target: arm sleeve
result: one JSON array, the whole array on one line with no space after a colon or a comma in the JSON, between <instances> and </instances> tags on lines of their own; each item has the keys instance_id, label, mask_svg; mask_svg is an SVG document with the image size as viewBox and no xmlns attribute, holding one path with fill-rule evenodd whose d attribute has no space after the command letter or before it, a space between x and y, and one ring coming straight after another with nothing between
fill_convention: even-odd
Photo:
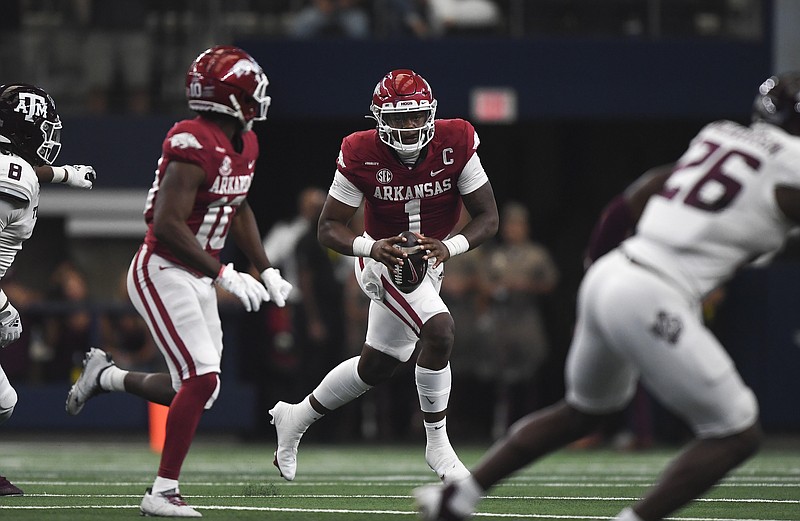
<instances>
[{"instance_id":1,"label":"arm sleeve","mask_svg":"<svg viewBox=\"0 0 800 521\"><path fill-rule=\"evenodd\" d=\"M357 208L360 206L364 196L362 192L340 172L337 169L332 183L329 189L329 195L341 202L349 206Z\"/></svg>"},{"instance_id":2,"label":"arm sleeve","mask_svg":"<svg viewBox=\"0 0 800 521\"><path fill-rule=\"evenodd\" d=\"M465 195L473 192L488 182L488 177L482 165L478 154L474 153L465 165L460 176L459 175L457 186L461 195Z\"/></svg>"},{"instance_id":3,"label":"arm sleeve","mask_svg":"<svg viewBox=\"0 0 800 521\"><path fill-rule=\"evenodd\" d=\"M628 200L622 195L618 195L604 209L599 220L592 231L587 249L585 262L587 266L614 248L633 232L634 220Z\"/></svg>"}]
</instances>

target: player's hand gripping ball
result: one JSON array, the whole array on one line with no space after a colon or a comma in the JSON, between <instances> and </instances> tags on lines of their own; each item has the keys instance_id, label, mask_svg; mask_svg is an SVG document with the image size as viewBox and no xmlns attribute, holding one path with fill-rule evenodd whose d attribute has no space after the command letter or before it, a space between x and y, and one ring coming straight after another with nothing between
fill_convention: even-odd
<instances>
[{"instance_id":1,"label":"player's hand gripping ball","mask_svg":"<svg viewBox=\"0 0 800 521\"><path fill-rule=\"evenodd\" d=\"M394 284L403 292L408 293L412 291L421 283L425 276L428 266L428 261L422 258L426 254L426 250L418 243L416 234L410 231L406 231L399 234L407 240L394 245L409 256L404 259L403 264L395 266L392 275Z\"/></svg>"}]
</instances>

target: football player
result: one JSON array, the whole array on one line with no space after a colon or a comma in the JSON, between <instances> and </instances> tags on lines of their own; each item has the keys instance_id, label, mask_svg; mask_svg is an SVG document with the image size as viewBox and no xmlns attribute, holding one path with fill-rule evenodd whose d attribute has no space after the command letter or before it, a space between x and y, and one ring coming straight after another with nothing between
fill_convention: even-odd
<instances>
[{"instance_id":1,"label":"football player","mask_svg":"<svg viewBox=\"0 0 800 521\"><path fill-rule=\"evenodd\" d=\"M325 414L344 405L392 376L394 370L419 348L414 374L427 438L425 460L444 482L463 478L469 474L452 447L447 435L446 416L451 387L450 355L455 328L451 314L439 294L446 260L476 247L497 233L499 219L492 186L476 152L480 141L472 124L461 119L435 120L437 102L427 81L413 70L401 69L388 73L375 87L370 111L377 124L375 129L353 133L343 139L334 175L317 227L320 243L344 255L354 255L355 276L365 294L371 298L366 339L359 356L348 359L331 370L305 399L296 405L279 401L270 411L278 436L274 462L285 480L295 479L298 443L306 429ZM430 267L414 291L400 292L389 273L407 256L394 246L402 242L400 234L407 230L418 233ZM358 237L347 225L363 203L365 233ZM459 233L453 233L463 204L472 217Z\"/></svg>"},{"instance_id":2,"label":"football player","mask_svg":"<svg viewBox=\"0 0 800 521\"><path fill-rule=\"evenodd\" d=\"M265 120L270 99L266 94L268 79L259 64L247 53L233 46L217 46L200 53L185 76L188 105L198 116L175 124L165 138L154 181L148 195L144 212L147 229L143 244L133 258L128 274L127 287L132 303L144 319L169 368L169 373L128 372L116 366L106 352L94 347L86 354L83 371L68 394L66 406L68 414L78 415L88 399L103 391L129 392L153 402L169 406L165 441L158 472L151 488L147 489L140 506L142 515L177 517L202 517L181 498L178 477L203 411L210 408L220 392L220 368L223 340L215 287L220 287L236 296L247 311L257 311L266 300L283 307L291 287L270 264L261 242L256 220L247 199L259 152L257 137L251 129L253 122ZM230 235L260 275L259 279L220 262L220 253Z\"/></svg>"},{"instance_id":3,"label":"football player","mask_svg":"<svg viewBox=\"0 0 800 521\"><path fill-rule=\"evenodd\" d=\"M453 485L421 487L414 492L423 520L464 520L472 515L481 496L496 483L540 457L586 435L632 401L639 378L652 395L689 425L696 436L665 470L657 483L637 503L620 511L615 521L660 521L712 487L729 472L756 452L762 438L755 395L744 383L727 352L703 323L700 306L703 297L734 275L739 267L757 257L779 249L800 218L800 72L768 78L759 88L749 127L729 121L715 121L701 130L668 174L653 172L611 205L593 238L590 254L597 259L588 269L578 293L576 329L566 364L566 397L559 403L520 419L472 469L471 477ZM604 255L606 249L636 225L636 233ZM648 199L641 215L638 200Z\"/></svg>"},{"instance_id":4,"label":"football player","mask_svg":"<svg viewBox=\"0 0 800 521\"><path fill-rule=\"evenodd\" d=\"M92 167L83 165L56 167L51 166L60 152L61 121L52 98L40 88L26 84L0 85L0 281L4 277L14 260L24 241L32 235L36 223L40 193L40 182L58 182L81 188L91 188L95 175ZM0 288L0 348L4 348L18 339L23 331L19 313ZM17 394L0 365L0 425L11 417L17 401ZM0 496L22 496L23 492L4 477L0 475Z\"/></svg>"}]
</instances>

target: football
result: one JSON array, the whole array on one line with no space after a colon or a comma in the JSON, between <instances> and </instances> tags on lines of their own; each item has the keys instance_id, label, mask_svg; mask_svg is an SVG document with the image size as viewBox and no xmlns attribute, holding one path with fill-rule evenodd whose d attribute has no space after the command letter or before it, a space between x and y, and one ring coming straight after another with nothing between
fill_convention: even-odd
<instances>
[{"instance_id":1,"label":"football","mask_svg":"<svg viewBox=\"0 0 800 521\"><path fill-rule=\"evenodd\" d=\"M427 252L418 243L416 233L408 231L399 234L407 240L394 245L409 256L404 259L403 265L397 265L394 269L392 275L394 284L402 291L407 293L412 291L421 283L425 276L428 266L428 262L422 258Z\"/></svg>"}]
</instances>

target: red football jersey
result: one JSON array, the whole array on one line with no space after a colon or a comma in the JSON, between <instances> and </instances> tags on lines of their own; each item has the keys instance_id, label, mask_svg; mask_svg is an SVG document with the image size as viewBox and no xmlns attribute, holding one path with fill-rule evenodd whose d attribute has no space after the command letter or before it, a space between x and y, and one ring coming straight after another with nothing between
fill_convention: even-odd
<instances>
[{"instance_id":1,"label":"red football jersey","mask_svg":"<svg viewBox=\"0 0 800 521\"><path fill-rule=\"evenodd\" d=\"M461 209L461 197L457 184L466 163L474 155L479 143L473 126L464 119L436 120L434 137L424 152L425 156L413 168L403 164L379 138L376 130L356 132L344 138L337 164L338 171L364 194L365 204L364 223L366 232L375 239L385 238L409 230L439 239L446 238L458 221Z\"/></svg>"},{"instance_id":2,"label":"red football jersey","mask_svg":"<svg viewBox=\"0 0 800 521\"><path fill-rule=\"evenodd\" d=\"M245 200L253 179L255 164L259 152L257 138L253 131L242 132L243 147L241 152L237 152L228 138L217 125L200 117L190 120L184 120L177 123L170 129L162 145L162 155L159 160L154 182L149 192L144 212L147 229L145 243L152 251L178 264L182 264L167 248L156 239L152 229L153 211L160 184L169 163L175 161L196 164L206 172L206 179L198 189L192 210L187 223L202 248L214 257L219 258L219 252L224 247L232 219L241 203Z\"/></svg>"}]
</instances>

